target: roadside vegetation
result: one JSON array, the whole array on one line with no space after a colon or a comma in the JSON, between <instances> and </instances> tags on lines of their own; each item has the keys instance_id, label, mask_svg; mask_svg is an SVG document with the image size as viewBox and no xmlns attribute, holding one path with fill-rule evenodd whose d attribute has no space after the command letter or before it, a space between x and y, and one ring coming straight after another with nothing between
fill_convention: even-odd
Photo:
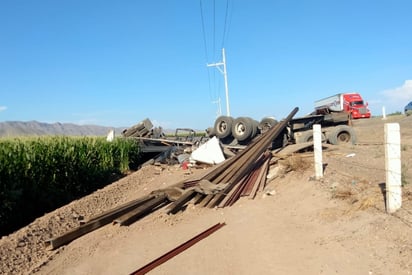
<instances>
[{"instance_id":1,"label":"roadside vegetation","mask_svg":"<svg viewBox=\"0 0 412 275\"><path fill-rule=\"evenodd\" d=\"M409 115L405 113L405 114L400 111L396 111L388 114L385 115L388 117L394 117L398 116ZM380 118L384 117L380 114L378 115L373 115L372 118Z\"/></svg>"},{"instance_id":2,"label":"roadside vegetation","mask_svg":"<svg viewBox=\"0 0 412 275\"><path fill-rule=\"evenodd\" d=\"M79 137L39 137L31 138L0 139L0 235L6 234L29 222L34 218L104 186L123 175L130 169L136 169L139 162L140 154L138 144L132 140L120 138L116 139L112 142L108 142L103 138Z\"/></svg>"},{"instance_id":3,"label":"roadside vegetation","mask_svg":"<svg viewBox=\"0 0 412 275\"><path fill-rule=\"evenodd\" d=\"M388 114L387 116L399 116L403 114L402 112L398 111L396 111L396 112Z\"/></svg>"}]
</instances>

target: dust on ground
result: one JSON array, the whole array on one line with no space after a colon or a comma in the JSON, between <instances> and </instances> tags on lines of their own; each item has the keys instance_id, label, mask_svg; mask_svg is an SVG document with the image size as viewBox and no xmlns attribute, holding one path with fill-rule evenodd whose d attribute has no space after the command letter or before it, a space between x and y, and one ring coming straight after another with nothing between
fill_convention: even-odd
<instances>
[{"instance_id":1,"label":"dust on ground","mask_svg":"<svg viewBox=\"0 0 412 275\"><path fill-rule=\"evenodd\" d=\"M354 121L354 125L358 138L358 145L336 146L324 152L325 173L323 179L315 181L312 162L313 157L310 153L300 155L301 161L310 164L304 170L297 167L269 182L264 192L259 194L254 200L243 198L231 207L210 209L191 205L183 212L168 216L162 208L129 226L108 225L83 236L64 246L53 251L44 249L44 241L78 226L79 222L102 212L198 173L204 173L204 169L183 170L178 166L147 166L92 194L38 218L29 225L0 240L0 274L128 274L193 237L218 222L226 222L224 227L187 250L153 270L151 274L407 274L412 273L412 239L411 235L412 215L412 170L408 169L412 156L412 117L389 117L384 121L378 118ZM398 122L401 128L402 150L403 208L391 215L385 212L384 191L385 176L384 123Z\"/></svg>"}]
</instances>

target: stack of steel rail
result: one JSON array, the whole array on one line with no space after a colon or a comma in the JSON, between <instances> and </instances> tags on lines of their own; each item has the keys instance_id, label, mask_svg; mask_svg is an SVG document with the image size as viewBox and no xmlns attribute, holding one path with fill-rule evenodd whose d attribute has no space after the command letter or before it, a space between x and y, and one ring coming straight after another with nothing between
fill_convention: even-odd
<instances>
[{"instance_id":1,"label":"stack of steel rail","mask_svg":"<svg viewBox=\"0 0 412 275\"><path fill-rule=\"evenodd\" d=\"M127 225L165 206L168 206L168 213L173 214L183 209L187 203L193 200L195 204L210 207L224 207L233 205L241 196L248 196L252 198L255 196L258 189L263 189L271 154L269 150L273 141L282 134L285 128L292 118L297 112L299 108L295 108L288 117L266 132L257 138L241 152L212 169L207 173L199 178L183 181L164 189L155 190L149 195L139 199L126 203L92 218L87 222L72 230L60 236L50 239L45 242L46 247L50 249L54 249L68 243L77 238L100 227L112 222L122 225Z\"/></svg>"},{"instance_id":2,"label":"stack of steel rail","mask_svg":"<svg viewBox=\"0 0 412 275\"><path fill-rule=\"evenodd\" d=\"M223 207L231 205L243 195L255 195L258 188L263 186L262 181L264 177L264 172L267 168L270 157L269 149L270 149L273 141L282 134L287 125L299 109L295 108L287 117L275 126L257 138L241 152L224 162L218 167L204 176L198 181L191 181L183 182L182 187L185 191L179 198L170 205L168 213L175 213L182 209L188 202L194 199L195 203L202 206L213 207ZM208 181L219 190L224 186L223 190L218 192L199 192L198 185L200 181Z\"/></svg>"}]
</instances>

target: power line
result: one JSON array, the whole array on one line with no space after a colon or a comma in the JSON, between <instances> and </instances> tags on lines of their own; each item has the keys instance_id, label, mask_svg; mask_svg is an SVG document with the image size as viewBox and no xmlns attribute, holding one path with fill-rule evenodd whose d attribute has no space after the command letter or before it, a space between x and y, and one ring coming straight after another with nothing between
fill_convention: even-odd
<instances>
[{"instance_id":1,"label":"power line","mask_svg":"<svg viewBox=\"0 0 412 275\"><path fill-rule=\"evenodd\" d=\"M231 15L231 7L232 3L228 0L222 5L218 5L215 0L208 2L208 3L201 0L199 2L200 6L200 10L202 29L203 41L205 49L205 54L207 62L216 62L217 54L220 55L220 51L217 51L217 45L221 45L220 49L225 48L225 43L227 39L230 27ZM218 12L224 7L223 13ZM210 21L208 25L207 18L211 19L211 23ZM217 37L221 37L221 41L218 41ZM217 15L223 14L223 18ZM210 40L208 42L208 35ZM217 30L219 28L221 32Z\"/></svg>"},{"instance_id":2,"label":"power line","mask_svg":"<svg viewBox=\"0 0 412 275\"><path fill-rule=\"evenodd\" d=\"M202 0L200 0L200 11L201 19L202 29L204 45L205 55L207 61L209 60L208 56L207 45L206 37L205 26L204 22L203 9Z\"/></svg>"},{"instance_id":3,"label":"power line","mask_svg":"<svg viewBox=\"0 0 412 275\"><path fill-rule=\"evenodd\" d=\"M216 4L215 0L213 0L213 57L214 59L216 52L214 51L216 51L215 47L216 43L216 7L215 3Z\"/></svg>"},{"instance_id":4,"label":"power line","mask_svg":"<svg viewBox=\"0 0 412 275\"><path fill-rule=\"evenodd\" d=\"M207 44L205 26L203 12L203 7L202 0L200 0L200 9L201 21L203 38L205 55L206 63L207 63L209 59L208 55ZM215 98L216 97L212 96L211 78L209 70L207 70L208 77L208 81L209 95L211 101L215 100Z\"/></svg>"},{"instance_id":5,"label":"power line","mask_svg":"<svg viewBox=\"0 0 412 275\"><path fill-rule=\"evenodd\" d=\"M225 16L223 32L222 43L221 48L224 48L225 41L227 28L228 24L227 23L229 7L229 0L226 0L226 7Z\"/></svg>"},{"instance_id":6,"label":"power line","mask_svg":"<svg viewBox=\"0 0 412 275\"><path fill-rule=\"evenodd\" d=\"M216 50L217 42L217 35L218 8L216 0L210 1L208 7L204 5L205 3L201 0L199 1L200 7L202 30L204 47L206 60L207 65L211 56L214 63L217 54ZM213 103L220 103L220 85L217 85L216 80L216 73L215 69L212 76L208 69L209 90L209 94L211 99ZM224 46L226 38L228 32L229 4L229 0L226 0L224 15L223 35L221 43L222 45L222 50L224 53ZM207 30L207 27L205 13L208 12L210 17L210 12L212 12L212 23ZM224 69L226 98L228 98L227 94L226 65L224 61ZM211 40L208 44L207 34L212 35ZM227 103L227 112L229 113L228 101ZM219 23L221 19L219 15ZM213 64L219 64L223 62L218 63ZM213 99L211 98L213 93ZM212 50L212 53L209 51Z\"/></svg>"}]
</instances>

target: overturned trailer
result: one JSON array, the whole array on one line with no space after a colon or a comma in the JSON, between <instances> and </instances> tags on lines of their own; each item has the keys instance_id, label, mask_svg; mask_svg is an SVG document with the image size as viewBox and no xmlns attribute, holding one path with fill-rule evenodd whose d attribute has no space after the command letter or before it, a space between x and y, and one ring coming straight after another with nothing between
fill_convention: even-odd
<instances>
[{"instance_id":1,"label":"overturned trailer","mask_svg":"<svg viewBox=\"0 0 412 275\"><path fill-rule=\"evenodd\" d=\"M209 139L206 135L198 135L195 130L188 128L177 128L173 134L165 134L161 127L154 127L150 119L146 118L138 123L126 129L122 132L122 136L126 138L133 138L139 143L140 149L143 154L143 161L158 162L162 162L166 161L171 162L181 162L188 158L190 152Z\"/></svg>"},{"instance_id":2,"label":"overturned trailer","mask_svg":"<svg viewBox=\"0 0 412 275\"><path fill-rule=\"evenodd\" d=\"M350 119L347 113L331 113L329 114L311 114L306 116L295 118L289 120L283 134L278 136L273 143L273 147L282 147L288 144L306 143L313 140L313 124L319 124L322 128L322 141L335 145L347 143L356 144L356 134L354 130L350 125ZM278 124L277 120L271 117L263 118L260 122L248 117L233 118L228 116L221 116L216 119L213 128L208 128L207 133L211 136L217 136L223 144L230 146L242 145L246 145L252 140L269 129Z\"/></svg>"}]
</instances>

